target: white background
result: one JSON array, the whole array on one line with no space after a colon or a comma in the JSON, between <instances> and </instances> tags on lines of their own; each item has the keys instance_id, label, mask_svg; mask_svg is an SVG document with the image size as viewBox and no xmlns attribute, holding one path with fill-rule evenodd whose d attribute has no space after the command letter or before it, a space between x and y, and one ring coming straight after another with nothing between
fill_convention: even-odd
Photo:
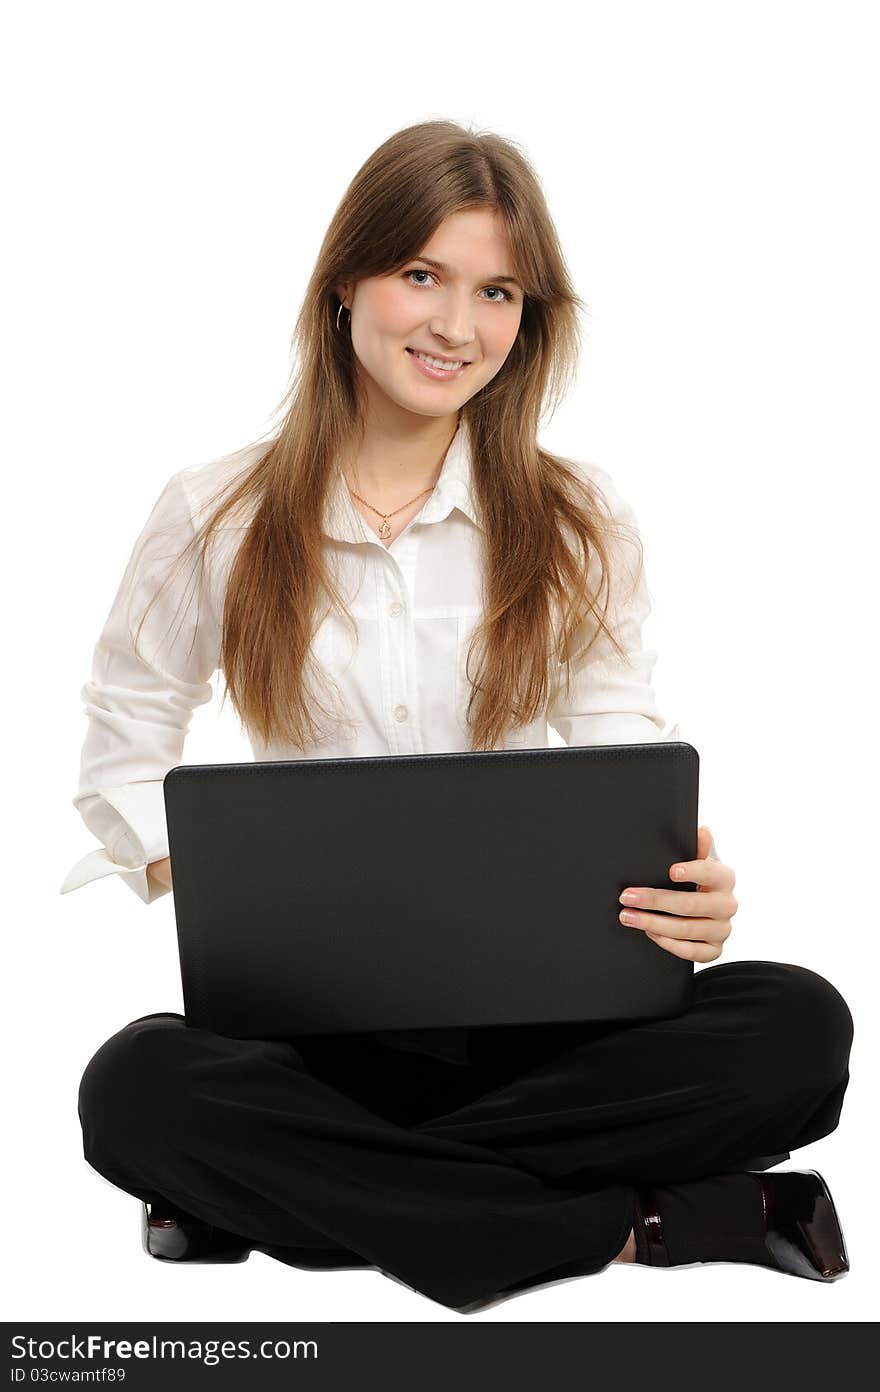
<instances>
[{"instance_id":1,"label":"white background","mask_svg":"<svg viewBox=\"0 0 880 1392\"><path fill-rule=\"evenodd\" d=\"M850 3L670 3L321 7L316 21L294 3L80 4L28 3L6 11L2 81L6 171L3 451L7 484L4 536L6 844L4 1266L14 1277L5 1318L426 1321L463 1318L373 1271L303 1272L255 1254L245 1265L176 1267L150 1260L139 1248L140 1204L99 1177L83 1160L75 1097L85 1063L108 1036L137 1015L182 1007L171 896L147 908L115 876L60 897L66 869L95 844L71 807L85 722L78 698L96 640L135 539L168 476L260 437L287 384L292 322L327 223L356 168L395 128L447 116L516 139L538 170L578 292L589 306L578 385L541 434L548 447L601 464L635 508L645 542L661 710L701 755L701 815L737 876L738 914L723 957L797 962L827 976L847 998L856 1024L849 1091L838 1131L792 1156L788 1168L818 1167L833 1189L850 1249L851 1274L828 1286L749 1266L716 1265L669 1272L619 1267L509 1299L470 1320L860 1320L868 1317L875 1243L876 939L876 633L878 296L876 177L876 6ZM250 759L235 713L216 699L194 718L185 761Z\"/></svg>"}]
</instances>

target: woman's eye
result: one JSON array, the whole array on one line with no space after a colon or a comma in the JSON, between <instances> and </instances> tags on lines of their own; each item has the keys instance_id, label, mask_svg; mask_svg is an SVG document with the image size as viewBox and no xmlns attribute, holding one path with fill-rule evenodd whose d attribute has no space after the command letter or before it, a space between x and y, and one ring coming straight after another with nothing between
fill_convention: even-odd
<instances>
[{"instance_id":1,"label":"woman's eye","mask_svg":"<svg viewBox=\"0 0 880 1392\"><path fill-rule=\"evenodd\" d=\"M493 298L490 302L495 303L507 300L512 301L513 297L509 292L498 286L488 286L484 288L494 290L499 292L503 299ZM415 268L404 273L404 279L415 275L430 276L433 274L422 268ZM426 282L416 282L415 284L422 285Z\"/></svg>"}]
</instances>

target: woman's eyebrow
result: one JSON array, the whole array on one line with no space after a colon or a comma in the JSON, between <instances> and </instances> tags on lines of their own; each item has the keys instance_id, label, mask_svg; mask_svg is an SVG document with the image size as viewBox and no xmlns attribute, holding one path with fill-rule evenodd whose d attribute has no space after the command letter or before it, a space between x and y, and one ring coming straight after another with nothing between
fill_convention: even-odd
<instances>
[{"instance_id":1,"label":"woman's eyebrow","mask_svg":"<svg viewBox=\"0 0 880 1392\"><path fill-rule=\"evenodd\" d=\"M422 260L432 267L439 270L444 273L448 273L450 269L449 265L443 262L424 256L417 256L411 259ZM484 280L495 282L507 282L519 286L519 283L514 276L499 274L483 277Z\"/></svg>"}]
</instances>

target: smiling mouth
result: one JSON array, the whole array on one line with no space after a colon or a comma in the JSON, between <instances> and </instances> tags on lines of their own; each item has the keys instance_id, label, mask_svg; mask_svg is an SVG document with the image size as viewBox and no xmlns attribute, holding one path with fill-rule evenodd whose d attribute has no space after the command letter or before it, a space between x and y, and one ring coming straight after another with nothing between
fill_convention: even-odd
<instances>
[{"instance_id":1,"label":"smiling mouth","mask_svg":"<svg viewBox=\"0 0 880 1392\"><path fill-rule=\"evenodd\" d=\"M443 358L436 355L431 355L407 346L406 351L418 359L426 361L428 366L432 366L439 371L457 371L470 364L470 360L455 360Z\"/></svg>"}]
</instances>

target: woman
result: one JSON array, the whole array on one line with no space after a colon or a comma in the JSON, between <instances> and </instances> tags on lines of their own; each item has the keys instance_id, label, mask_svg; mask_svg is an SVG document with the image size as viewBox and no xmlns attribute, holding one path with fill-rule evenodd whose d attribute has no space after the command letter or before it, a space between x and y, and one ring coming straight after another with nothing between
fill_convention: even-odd
<instances>
[{"instance_id":1,"label":"woman","mask_svg":"<svg viewBox=\"0 0 880 1392\"><path fill-rule=\"evenodd\" d=\"M654 655L641 649L641 627L650 607L635 519L603 470L554 457L536 443L547 394L559 396L575 365L578 306L537 178L514 144L443 121L398 131L369 158L348 189L328 229L296 328L299 365L277 433L238 454L172 477L140 537L96 650L91 681L82 689L89 720L76 807L104 845L73 869L62 890L114 872L149 904L172 889L161 779L179 760L193 709L211 697L210 676L220 668L258 760L546 746L548 721L570 745L668 740L650 682ZM170 1260L239 1260L256 1248L299 1266L373 1266L453 1309L472 1309L501 1293L622 1262L744 1261L828 1281L848 1268L832 1197L816 1172L760 1172L836 1127L847 1082L853 1019L835 987L803 966L757 961L716 965L737 909L734 870L716 858L709 828L700 826L695 857L680 872L698 891L640 887L620 931L645 931L660 950L700 963L692 1009L663 1021L419 1031L241 1041L186 1027L180 1014L160 1013L129 1023L99 1049L84 1072L78 1100L87 1161L106 1178L144 1201L146 1250Z\"/></svg>"}]
</instances>

